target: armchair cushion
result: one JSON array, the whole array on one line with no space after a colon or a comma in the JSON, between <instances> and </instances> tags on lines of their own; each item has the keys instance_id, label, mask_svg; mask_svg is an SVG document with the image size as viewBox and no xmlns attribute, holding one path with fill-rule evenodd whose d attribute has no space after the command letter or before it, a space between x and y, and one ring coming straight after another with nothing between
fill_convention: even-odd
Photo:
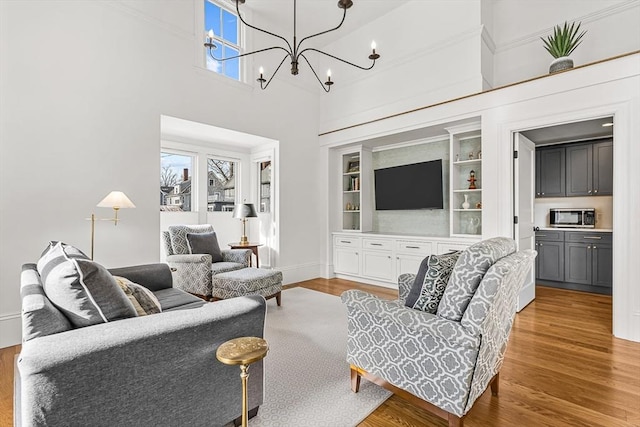
<instances>
[{"instance_id":1,"label":"armchair cushion","mask_svg":"<svg viewBox=\"0 0 640 427\"><path fill-rule=\"evenodd\" d=\"M410 292L405 302L405 306L415 309L435 314L455 264L461 253L457 251L439 255L430 255L423 260L420 266L418 274L415 279Z\"/></svg>"},{"instance_id":2,"label":"armchair cushion","mask_svg":"<svg viewBox=\"0 0 640 427\"><path fill-rule=\"evenodd\" d=\"M207 254L211 255L213 263L220 262L223 260L222 254L219 245L215 231L207 233L187 233L186 235L189 253L194 254Z\"/></svg>"},{"instance_id":3,"label":"armchair cushion","mask_svg":"<svg viewBox=\"0 0 640 427\"><path fill-rule=\"evenodd\" d=\"M190 254L187 239L187 233L205 233L214 232L213 227L209 224L205 224L203 225L176 225L168 227L172 249L173 254Z\"/></svg>"},{"instance_id":4,"label":"armchair cushion","mask_svg":"<svg viewBox=\"0 0 640 427\"><path fill-rule=\"evenodd\" d=\"M482 241L473 245L462 252L454 268L437 311L438 316L455 321L460 321L480 282L487 271L496 261L516 251L516 242L512 239L499 237Z\"/></svg>"},{"instance_id":5,"label":"armchair cushion","mask_svg":"<svg viewBox=\"0 0 640 427\"><path fill-rule=\"evenodd\" d=\"M102 266L88 259L78 249L60 242L51 245L37 263L37 269L40 274L46 296L69 320L74 327L83 327L125 318L137 316L136 310L123 291L118 285L112 275Z\"/></svg>"}]
</instances>

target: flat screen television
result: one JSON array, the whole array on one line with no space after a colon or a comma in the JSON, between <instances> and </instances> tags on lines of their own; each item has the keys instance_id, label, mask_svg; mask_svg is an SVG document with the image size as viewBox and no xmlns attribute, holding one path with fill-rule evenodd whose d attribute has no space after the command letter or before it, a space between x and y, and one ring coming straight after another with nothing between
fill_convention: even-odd
<instances>
[{"instance_id":1,"label":"flat screen television","mask_svg":"<svg viewBox=\"0 0 640 427\"><path fill-rule=\"evenodd\" d=\"M443 192L442 159L374 170L375 202L376 210L404 210L427 209L443 209Z\"/></svg>"}]
</instances>

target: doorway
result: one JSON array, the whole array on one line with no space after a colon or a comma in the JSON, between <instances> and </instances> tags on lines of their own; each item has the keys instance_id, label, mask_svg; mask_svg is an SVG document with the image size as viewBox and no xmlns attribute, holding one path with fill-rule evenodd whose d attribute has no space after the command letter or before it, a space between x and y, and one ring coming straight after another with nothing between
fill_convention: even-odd
<instances>
[{"instance_id":1,"label":"doorway","mask_svg":"<svg viewBox=\"0 0 640 427\"><path fill-rule=\"evenodd\" d=\"M525 129L513 132L514 165L513 170L514 234L520 249L530 248L539 251L535 266L520 296L518 312L535 298L535 286L545 286L612 295L613 179L613 116L599 118L531 129ZM583 208L595 209L595 225L583 224L577 227L564 227L551 224L550 209L568 209L577 210ZM609 180L602 185L599 176Z\"/></svg>"}]
</instances>

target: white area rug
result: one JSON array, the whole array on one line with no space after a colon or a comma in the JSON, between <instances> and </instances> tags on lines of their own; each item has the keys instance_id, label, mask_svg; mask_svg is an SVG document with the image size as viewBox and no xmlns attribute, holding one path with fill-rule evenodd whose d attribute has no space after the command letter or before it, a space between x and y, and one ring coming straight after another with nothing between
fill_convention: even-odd
<instances>
[{"instance_id":1,"label":"white area rug","mask_svg":"<svg viewBox=\"0 0 640 427\"><path fill-rule=\"evenodd\" d=\"M257 416L249 421L250 427L347 427L356 426L392 394L372 383L362 379L360 390L357 394L350 390L350 372L346 357L347 326L346 309L338 297L302 288L294 288L283 291L281 308L269 301L266 322L265 338L268 342L270 349L265 361L265 402L260 408Z\"/></svg>"}]
</instances>

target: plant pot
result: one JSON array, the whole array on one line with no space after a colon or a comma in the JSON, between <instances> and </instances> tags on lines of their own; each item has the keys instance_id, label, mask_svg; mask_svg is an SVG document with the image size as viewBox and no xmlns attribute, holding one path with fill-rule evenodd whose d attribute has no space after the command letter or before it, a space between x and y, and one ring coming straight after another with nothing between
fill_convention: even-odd
<instances>
[{"instance_id":1,"label":"plant pot","mask_svg":"<svg viewBox=\"0 0 640 427\"><path fill-rule=\"evenodd\" d=\"M554 73L573 68L573 60L568 57L558 57L550 64L549 73Z\"/></svg>"}]
</instances>

